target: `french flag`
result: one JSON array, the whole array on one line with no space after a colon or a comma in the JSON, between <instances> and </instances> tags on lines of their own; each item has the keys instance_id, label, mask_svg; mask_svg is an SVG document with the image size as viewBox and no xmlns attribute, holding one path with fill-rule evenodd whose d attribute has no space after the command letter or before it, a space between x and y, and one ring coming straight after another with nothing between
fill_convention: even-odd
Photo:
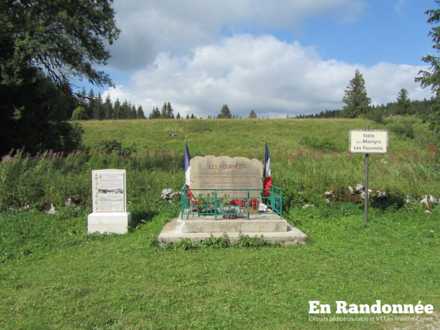
<instances>
[{"instance_id":1,"label":"french flag","mask_svg":"<svg viewBox=\"0 0 440 330\"><path fill-rule=\"evenodd\" d=\"M270 195L270 191L272 186L271 165L271 162L269 148L266 142L265 147L264 163L263 178L263 197L264 195L266 197Z\"/></svg>"},{"instance_id":2,"label":"french flag","mask_svg":"<svg viewBox=\"0 0 440 330\"><path fill-rule=\"evenodd\" d=\"M185 144L184 153L184 162L185 180L185 185L188 187L190 187L190 169L191 171L190 164L190 159L191 159L188 146L189 145Z\"/></svg>"}]
</instances>

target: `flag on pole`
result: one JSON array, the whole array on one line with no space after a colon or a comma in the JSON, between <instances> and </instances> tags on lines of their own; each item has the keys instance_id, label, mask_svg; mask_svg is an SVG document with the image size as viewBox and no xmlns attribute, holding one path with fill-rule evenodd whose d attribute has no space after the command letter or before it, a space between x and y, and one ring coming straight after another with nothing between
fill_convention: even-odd
<instances>
[{"instance_id":1,"label":"flag on pole","mask_svg":"<svg viewBox=\"0 0 440 330\"><path fill-rule=\"evenodd\" d=\"M184 153L184 162L185 180L185 185L188 187L190 187L190 159L191 159L188 146L189 145L185 144Z\"/></svg>"},{"instance_id":2,"label":"flag on pole","mask_svg":"<svg viewBox=\"0 0 440 330\"><path fill-rule=\"evenodd\" d=\"M272 186L271 167L271 162L269 149L267 144L265 144L264 168L263 173L263 196L267 197L268 196L270 195L270 191Z\"/></svg>"}]
</instances>

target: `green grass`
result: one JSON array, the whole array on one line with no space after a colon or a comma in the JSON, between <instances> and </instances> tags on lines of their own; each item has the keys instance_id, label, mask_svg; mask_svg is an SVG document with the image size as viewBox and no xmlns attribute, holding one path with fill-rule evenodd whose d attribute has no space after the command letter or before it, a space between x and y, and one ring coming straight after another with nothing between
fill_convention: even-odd
<instances>
[{"instance_id":1,"label":"green grass","mask_svg":"<svg viewBox=\"0 0 440 330\"><path fill-rule=\"evenodd\" d=\"M66 210L53 217L33 212L2 215L0 221L2 254L11 256L0 266L0 329L35 328L100 329L191 328L277 329L380 328L385 325L377 322L358 322L324 323L308 321L308 300L317 300L332 304L337 299L355 303L374 303L377 298L386 303L432 303L437 307L440 301L438 253L440 249L440 231L439 210L428 216L418 209L384 213L374 212L370 225L365 229L361 223L362 212L356 207L341 204L338 208L305 209L292 209L288 217L312 238L307 245L298 247L210 248L192 250L155 248L152 243L164 223L173 214L165 211L125 236L85 236L85 214L74 214ZM32 232L24 242L20 235L25 229Z\"/></svg>"},{"instance_id":2,"label":"green grass","mask_svg":"<svg viewBox=\"0 0 440 330\"><path fill-rule=\"evenodd\" d=\"M308 320L308 300L317 300L332 304L337 300L372 304L379 298L385 303L433 303L437 311L440 301L439 277L440 227L440 206L427 215L419 206L410 205L399 210L371 210L370 223L366 228L362 225L362 210L358 204L324 204L323 192L356 184L362 180L362 157L348 154L348 129L378 126L366 120L255 120L129 121L83 122L86 146L92 149L103 141L115 139L132 152L128 155L80 153L63 158L48 155L32 159L24 157L0 164L0 257L0 329L167 329L171 328L298 329L358 328L369 329L405 325L376 322L312 322ZM153 244L164 223L177 213L176 205L159 200L160 190L166 187L179 188L183 182L181 162L184 141L189 142L192 155L224 155L263 158L264 142L271 148L273 181L286 192L287 219L307 233L310 239L306 245L293 247L209 248L189 249L179 248L159 249ZM437 151L428 145L391 132L390 151L387 155L371 157L371 186L394 194L418 196L425 194L440 195L440 176ZM101 168L127 168L128 206L139 226L124 236L86 236L86 220L91 200L90 170ZM51 216L37 210L54 203L59 213ZM69 208L62 207L69 196L78 200L78 206ZM302 209L303 203L314 203L317 207ZM30 211L17 210L30 205Z\"/></svg>"},{"instance_id":3,"label":"green grass","mask_svg":"<svg viewBox=\"0 0 440 330\"><path fill-rule=\"evenodd\" d=\"M126 168L130 209L155 209L161 189L169 187L179 190L183 182L182 158L184 141L188 142L192 156L208 154L252 157L262 160L265 141L269 144L272 157L272 169L274 184L282 188L286 197L286 207L294 207L309 203L318 205L324 203L324 191L346 189L348 185L353 186L363 181L363 156L348 153L348 132L350 128L379 127L366 120L326 120L189 120L175 121L165 120L89 121L82 123L85 130L84 142L91 151L78 153L62 158L47 154L39 158L18 158L13 161L0 163L0 209L31 207L43 209L52 203L57 207L63 206L68 197L76 199L81 206L90 208L91 200L90 194L91 186L90 173L92 169L113 168ZM370 188L381 190L400 197L409 195L414 199L426 194L440 196L440 171L438 150L429 144L422 144L391 132L389 154L370 156ZM124 150L123 155L98 153L96 147L109 140L119 140Z\"/></svg>"}]
</instances>

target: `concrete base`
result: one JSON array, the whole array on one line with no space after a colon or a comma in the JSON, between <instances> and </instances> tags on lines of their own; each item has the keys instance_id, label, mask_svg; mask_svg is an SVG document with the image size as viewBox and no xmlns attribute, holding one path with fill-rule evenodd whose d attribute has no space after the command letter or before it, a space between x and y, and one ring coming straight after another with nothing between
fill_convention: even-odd
<instances>
[{"instance_id":1,"label":"concrete base","mask_svg":"<svg viewBox=\"0 0 440 330\"><path fill-rule=\"evenodd\" d=\"M207 217L183 220L178 218L174 219L165 225L158 238L159 242L163 244L174 243L184 239L189 239L194 242L205 240L211 237L222 237L226 234L232 243L239 240L241 236L245 236L262 238L271 243L277 243L285 245L304 244L307 238L303 232L289 224L285 219L274 214L269 217L258 219L245 219L217 220Z\"/></svg>"},{"instance_id":2,"label":"concrete base","mask_svg":"<svg viewBox=\"0 0 440 330\"><path fill-rule=\"evenodd\" d=\"M120 212L116 213L92 213L88 215L88 234L97 233L105 233L124 234L128 232L128 228L131 220L131 214L127 212Z\"/></svg>"}]
</instances>

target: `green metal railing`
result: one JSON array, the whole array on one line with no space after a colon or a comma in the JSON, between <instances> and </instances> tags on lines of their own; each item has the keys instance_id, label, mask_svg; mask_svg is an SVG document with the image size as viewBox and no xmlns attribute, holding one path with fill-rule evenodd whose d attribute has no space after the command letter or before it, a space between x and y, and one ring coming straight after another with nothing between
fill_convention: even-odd
<instances>
[{"instance_id":1,"label":"green metal railing","mask_svg":"<svg viewBox=\"0 0 440 330\"><path fill-rule=\"evenodd\" d=\"M181 190L180 199L180 215L182 219L187 219L191 216L212 216L216 219L220 218L224 219L241 218L250 218L252 214L259 213L259 206L262 202L273 212L281 216L283 207L283 195L281 189L277 187L272 187L268 196L263 196L263 190L259 189L193 189L189 190L187 186L183 186Z\"/></svg>"}]
</instances>

